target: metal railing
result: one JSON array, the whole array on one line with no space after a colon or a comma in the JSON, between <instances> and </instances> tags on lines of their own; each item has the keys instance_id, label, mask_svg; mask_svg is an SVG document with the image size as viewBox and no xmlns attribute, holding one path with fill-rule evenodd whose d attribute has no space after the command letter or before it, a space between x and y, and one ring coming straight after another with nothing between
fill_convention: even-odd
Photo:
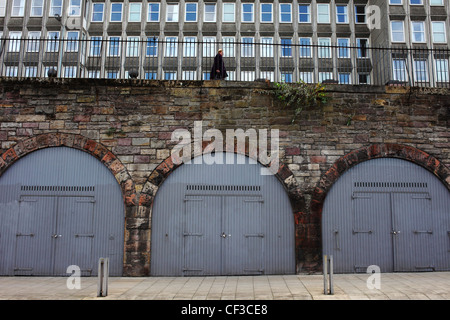
<instances>
[{"instance_id":1,"label":"metal railing","mask_svg":"<svg viewBox=\"0 0 450 320\"><path fill-rule=\"evenodd\" d=\"M450 52L448 48L442 49L394 47L390 48L349 45L313 44L304 42L297 44L285 39L281 43L255 42L249 38L240 42L179 41L175 38L162 41L152 37L131 39L92 37L88 39L27 39L5 38L0 39L0 75L4 77L31 78L53 77L68 78L101 78L124 79L131 78L165 80L209 80L213 61L218 49L222 48L224 53L223 57L228 75L227 80L242 81L254 81L260 79L266 79L273 82L291 82L304 81L309 83L328 82L343 84L363 84L372 85L401 84L426 87L450 87L449 60Z\"/></svg>"}]
</instances>

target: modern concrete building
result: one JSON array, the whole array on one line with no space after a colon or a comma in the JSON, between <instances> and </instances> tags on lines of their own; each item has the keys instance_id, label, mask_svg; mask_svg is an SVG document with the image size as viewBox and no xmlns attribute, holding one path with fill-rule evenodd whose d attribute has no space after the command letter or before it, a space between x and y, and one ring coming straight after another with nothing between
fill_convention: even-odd
<instances>
[{"instance_id":1,"label":"modern concrete building","mask_svg":"<svg viewBox=\"0 0 450 320\"><path fill-rule=\"evenodd\" d=\"M449 4L443 0L336 0L218 1L142 1L18 0L0 0L1 34L6 41L2 53L2 74L9 76L46 76L49 69L57 69L60 77L93 77L126 78L131 70L140 78L173 80L178 79L199 80L208 78L212 59L219 47L223 47L229 80L252 81L261 77L274 81L294 81L319 82L329 79L348 84L380 84L389 81L409 81L415 84L436 86L449 81L448 52L449 47L448 30ZM43 38L47 40L39 42L11 40ZM391 48L402 48L402 52L392 52Z\"/></svg>"}]
</instances>

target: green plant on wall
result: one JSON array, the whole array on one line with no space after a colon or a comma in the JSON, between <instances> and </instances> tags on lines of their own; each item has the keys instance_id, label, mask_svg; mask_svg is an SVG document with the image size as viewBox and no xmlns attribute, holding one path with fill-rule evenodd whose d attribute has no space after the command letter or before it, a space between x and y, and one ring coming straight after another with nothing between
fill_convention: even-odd
<instances>
[{"instance_id":1,"label":"green plant on wall","mask_svg":"<svg viewBox=\"0 0 450 320\"><path fill-rule=\"evenodd\" d=\"M294 83L287 83L283 82L274 84L274 90L273 92L276 98L283 103L286 107L294 109L294 117L291 121L294 122L305 106L306 107L313 107L325 104L328 100L328 95L323 84L320 83L316 84L311 84L301 81Z\"/></svg>"}]
</instances>

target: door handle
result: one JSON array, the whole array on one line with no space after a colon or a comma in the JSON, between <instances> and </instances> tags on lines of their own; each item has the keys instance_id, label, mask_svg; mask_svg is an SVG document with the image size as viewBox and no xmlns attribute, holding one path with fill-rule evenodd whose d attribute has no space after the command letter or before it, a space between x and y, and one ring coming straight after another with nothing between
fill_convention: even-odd
<instances>
[{"instance_id":1,"label":"door handle","mask_svg":"<svg viewBox=\"0 0 450 320\"><path fill-rule=\"evenodd\" d=\"M58 238L62 237L62 235L54 234L51 236L54 238Z\"/></svg>"},{"instance_id":2,"label":"door handle","mask_svg":"<svg viewBox=\"0 0 450 320\"><path fill-rule=\"evenodd\" d=\"M394 235L396 235L400 234L400 231L396 230L392 230L394 231L390 232Z\"/></svg>"},{"instance_id":3,"label":"door handle","mask_svg":"<svg viewBox=\"0 0 450 320\"><path fill-rule=\"evenodd\" d=\"M226 238L227 236L223 231L221 235L222 238Z\"/></svg>"}]
</instances>

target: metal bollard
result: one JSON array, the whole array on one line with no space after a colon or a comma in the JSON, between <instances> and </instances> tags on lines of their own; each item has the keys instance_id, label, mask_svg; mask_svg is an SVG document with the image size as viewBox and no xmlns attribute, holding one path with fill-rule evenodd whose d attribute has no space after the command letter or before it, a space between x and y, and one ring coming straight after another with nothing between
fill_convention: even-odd
<instances>
[{"instance_id":1,"label":"metal bollard","mask_svg":"<svg viewBox=\"0 0 450 320\"><path fill-rule=\"evenodd\" d=\"M109 267L109 258L101 258L99 259L98 268L98 284L97 297L106 297L108 293L108 287Z\"/></svg>"},{"instance_id":2,"label":"metal bollard","mask_svg":"<svg viewBox=\"0 0 450 320\"><path fill-rule=\"evenodd\" d=\"M323 266L324 286L324 294L327 295L329 294L332 295L334 294L333 272L333 257L331 254L330 256L324 255L323 258Z\"/></svg>"}]
</instances>

